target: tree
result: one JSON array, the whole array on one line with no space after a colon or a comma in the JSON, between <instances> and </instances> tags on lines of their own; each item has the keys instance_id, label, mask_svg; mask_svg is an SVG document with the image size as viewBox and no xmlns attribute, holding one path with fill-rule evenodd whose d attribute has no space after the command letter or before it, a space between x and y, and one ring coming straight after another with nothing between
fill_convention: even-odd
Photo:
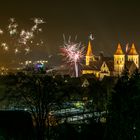
<instances>
[{"instance_id":1,"label":"tree","mask_svg":"<svg viewBox=\"0 0 140 140\"><path fill-rule=\"evenodd\" d=\"M107 120L106 139L113 140L122 140L126 139L128 140L139 139L140 137L139 133L140 127L140 123L139 119L140 115L139 111L140 107L140 90L139 86L140 82L140 74L137 72L130 76L128 73L128 71L125 71L121 77L118 80L114 88L114 89L108 110L109 110L109 112Z\"/></svg>"},{"instance_id":2,"label":"tree","mask_svg":"<svg viewBox=\"0 0 140 140\"><path fill-rule=\"evenodd\" d=\"M13 76L12 84L11 81L7 82L7 98L12 99L13 99L14 103L16 103L15 106L21 106L28 109L29 112L31 112L33 119L35 123L37 135L37 139L40 140L44 140L45 138L45 134L47 137L47 139L49 139L50 127L50 112L53 106L54 107L59 102L62 96L59 91L59 95L57 94L57 90L58 86L56 82L52 77L44 75L37 75L39 74L33 75L26 75L22 73ZM47 128L47 129L44 128L48 127Z\"/></svg>"},{"instance_id":3,"label":"tree","mask_svg":"<svg viewBox=\"0 0 140 140\"><path fill-rule=\"evenodd\" d=\"M88 88L89 94L88 92L90 99L94 100L93 101L93 105L94 111L99 111L99 112L104 110L105 96L105 92L103 86L101 85L101 81L97 80L99 79L95 79L91 78L93 79L89 79L89 84Z\"/></svg>"},{"instance_id":4,"label":"tree","mask_svg":"<svg viewBox=\"0 0 140 140\"><path fill-rule=\"evenodd\" d=\"M140 107L140 74L137 68L131 76L130 85L131 85L129 90L131 94L130 96L131 100L131 115L133 119L133 125L134 135L135 139L140 139L140 118L139 120L140 116L140 111L139 113Z\"/></svg>"}]
</instances>

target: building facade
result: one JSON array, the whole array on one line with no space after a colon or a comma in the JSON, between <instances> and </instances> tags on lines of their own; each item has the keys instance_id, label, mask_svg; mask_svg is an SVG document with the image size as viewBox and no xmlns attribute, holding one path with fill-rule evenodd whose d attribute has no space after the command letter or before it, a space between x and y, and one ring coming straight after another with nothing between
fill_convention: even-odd
<instances>
[{"instance_id":1,"label":"building facade","mask_svg":"<svg viewBox=\"0 0 140 140\"><path fill-rule=\"evenodd\" d=\"M92 50L91 42L89 41L87 49L86 57L85 61L85 65L84 65L82 70L82 74L93 74L97 77L101 79L105 76L120 76L126 68L131 75L134 71L134 70L139 69L139 55L135 47L134 42L132 45L127 51L127 52L124 53L120 44L120 42L118 45L113 57L106 57L102 54L98 55L95 55Z\"/></svg>"}]
</instances>

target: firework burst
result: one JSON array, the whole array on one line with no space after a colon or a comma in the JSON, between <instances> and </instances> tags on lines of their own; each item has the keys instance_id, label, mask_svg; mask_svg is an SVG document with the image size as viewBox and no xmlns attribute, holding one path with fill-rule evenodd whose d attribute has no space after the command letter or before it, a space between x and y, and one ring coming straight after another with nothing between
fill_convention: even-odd
<instances>
[{"instance_id":1,"label":"firework burst","mask_svg":"<svg viewBox=\"0 0 140 140\"><path fill-rule=\"evenodd\" d=\"M76 43L72 42L69 40L68 42L64 41L64 45L62 49L61 47L61 53L62 51L61 55L65 57L65 60L67 63L74 64L75 71L76 77L80 76L78 74L78 63L80 62L84 55L83 56L84 51L84 47L82 47L81 43Z\"/></svg>"},{"instance_id":2,"label":"firework burst","mask_svg":"<svg viewBox=\"0 0 140 140\"><path fill-rule=\"evenodd\" d=\"M39 40L38 42L37 39L37 34L42 31L41 25L45 23L43 19L39 18L30 19L33 21L33 26L27 30L26 28L26 30L23 28L19 27L18 23L16 22L15 18L10 18L9 23L4 30L0 28L0 35L3 36L3 40L1 40L1 49L2 47L4 51L8 51L9 50L10 52L14 52L14 54L22 53L26 55L27 54L31 51L31 46L43 46L43 44L44 42Z\"/></svg>"},{"instance_id":3,"label":"firework burst","mask_svg":"<svg viewBox=\"0 0 140 140\"><path fill-rule=\"evenodd\" d=\"M15 20L14 18L10 18L10 24L8 25L8 29L10 36L14 35L18 33L17 29L18 25Z\"/></svg>"}]
</instances>

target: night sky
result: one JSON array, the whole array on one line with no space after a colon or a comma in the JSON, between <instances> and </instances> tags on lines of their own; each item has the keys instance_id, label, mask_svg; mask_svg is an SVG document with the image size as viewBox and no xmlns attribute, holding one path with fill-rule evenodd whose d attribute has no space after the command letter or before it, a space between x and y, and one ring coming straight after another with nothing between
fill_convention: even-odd
<instances>
[{"instance_id":1,"label":"night sky","mask_svg":"<svg viewBox=\"0 0 140 140\"><path fill-rule=\"evenodd\" d=\"M15 54L10 53L6 54L1 48L0 53L1 56L0 61L0 65L5 64L9 64L13 62L18 60L35 59L43 58L48 59L54 63L58 64L60 62L59 50L63 43L63 35L64 33L67 39L69 35L73 36L71 40L75 40L74 39L77 34L77 41L83 43L81 44L87 45L88 39L89 34L92 33L95 39L92 43L93 47L93 52L97 53L102 50L106 55L112 56L119 41L124 48L127 43L132 44L130 43L134 42L138 50L140 50L140 2L134 0L132 1L119 0L105 1L104 2L97 0L35 0L19 0L7 0L1 1L0 8L0 28L6 26L10 17L14 17L18 22L23 24L26 29L30 24L30 19L34 17L42 17L47 22L43 26L43 31L40 36L41 39L44 40L44 47L35 47L31 53L27 55L21 55L15 56ZM53 56L49 58L50 54Z\"/></svg>"}]
</instances>

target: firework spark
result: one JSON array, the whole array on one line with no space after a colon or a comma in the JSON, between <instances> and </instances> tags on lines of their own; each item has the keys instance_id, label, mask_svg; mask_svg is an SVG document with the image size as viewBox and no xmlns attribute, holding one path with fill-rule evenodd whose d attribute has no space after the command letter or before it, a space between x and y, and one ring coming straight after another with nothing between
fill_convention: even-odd
<instances>
[{"instance_id":1,"label":"firework spark","mask_svg":"<svg viewBox=\"0 0 140 140\"><path fill-rule=\"evenodd\" d=\"M8 43L1 43L1 48L2 46L3 50L8 51L9 49L8 45L6 44Z\"/></svg>"},{"instance_id":2,"label":"firework spark","mask_svg":"<svg viewBox=\"0 0 140 140\"><path fill-rule=\"evenodd\" d=\"M27 54L31 51L29 47L25 48L25 54Z\"/></svg>"},{"instance_id":3,"label":"firework spark","mask_svg":"<svg viewBox=\"0 0 140 140\"><path fill-rule=\"evenodd\" d=\"M14 51L16 55L18 53L19 53L18 47L17 49L16 47Z\"/></svg>"},{"instance_id":4,"label":"firework spark","mask_svg":"<svg viewBox=\"0 0 140 140\"><path fill-rule=\"evenodd\" d=\"M83 57L84 47L81 47L81 43L76 43L70 42L70 39L69 39L67 44L65 41L63 48L61 48L62 54L64 56L67 63L71 63L74 64L75 71L76 75L77 78L78 76L78 64Z\"/></svg>"},{"instance_id":5,"label":"firework spark","mask_svg":"<svg viewBox=\"0 0 140 140\"><path fill-rule=\"evenodd\" d=\"M8 25L8 29L9 33L11 36L17 34L17 29L18 25L15 20L14 18L10 18L10 24Z\"/></svg>"},{"instance_id":6,"label":"firework spark","mask_svg":"<svg viewBox=\"0 0 140 140\"><path fill-rule=\"evenodd\" d=\"M41 24L46 23L42 20L44 19L38 18L34 18L34 23L37 24Z\"/></svg>"},{"instance_id":7,"label":"firework spark","mask_svg":"<svg viewBox=\"0 0 140 140\"><path fill-rule=\"evenodd\" d=\"M34 32L36 31L39 32L37 31L42 32L42 28L38 28L40 27L38 26L45 23L43 19L39 18L34 18L33 21L34 21L34 25L32 26L31 31Z\"/></svg>"},{"instance_id":8,"label":"firework spark","mask_svg":"<svg viewBox=\"0 0 140 140\"><path fill-rule=\"evenodd\" d=\"M42 46L44 42L39 39L37 39L37 33L42 32L41 24L43 24L45 23L43 19L39 18L35 18L31 21L33 21L33 26L32 26L28 29L23 28L19 27L19 26L15 19L14 18L10 18L9 23L4 30L0 28L0 35L5 37L1 38L4 39L0 42L1 46L1 49L2 47L4 51L10 50L10 52L13 51L14 53L15 54L25 52L24 54L28 54L31 50L31 47L36 46ZM13 45L14 49L12 47ZM5 36L6 33L6 38ZM36 42L35 40L36 38ZM37 44L39 45L36 45Z\"/></svg>"},{"instance_id":9,"label":"firework spark","mask_svg":"<svg viewBox=\"0 0 140 140\"><path fill-rule=\"evenodd\" d=\"M20 34L19 44L20 43L26 45L29 40L33 39L34 35L33 32L29 32L29 31L22 30Z\"/></svg>"}]
</instances>

